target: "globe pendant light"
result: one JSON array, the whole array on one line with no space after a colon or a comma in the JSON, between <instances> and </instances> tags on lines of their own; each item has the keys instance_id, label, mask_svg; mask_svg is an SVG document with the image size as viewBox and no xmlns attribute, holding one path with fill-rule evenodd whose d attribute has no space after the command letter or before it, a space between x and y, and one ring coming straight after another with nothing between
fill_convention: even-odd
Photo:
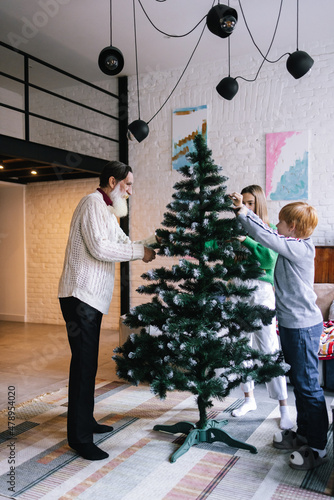
<instances>
[{"instance_id":1,"label":"globe pendant light","mask_svg":"<svg viewBox=\"0 0 334 500\"><path fill-rule=\"evenodd\" d=\"M100 53L98 61L99 66L102 72L110 76L118 75L122 70L124 66L124 59L122 54L120 50L113 46L109 46L104 48Z\"/></svg>"},{"instance_id":2,"label":"globe pendant light","mask_svg":"<svg viewBox=\"0 0 334 500\"><path fill-rule=\"evenodd\" d=\"M227 100L232 100L235 95L237 94L239 87L238 83L235 78L233 78L229 76L222 79L216 87L218 94L222 97Z\"/></svg>"},{"instance_id":3,"label":"globe pendant light","mask_svg":"<svg viewBox=\"0 0 334 500\"><path fill-rule=\"evenodd\" d=\"M102 72L110 76L118 75L122 70L124 66L124 59L121 51L117 48L112 46L112 0L110 0L110 46L104 48L100 53L98 60L98 65Z\"/></svg>"},{"instance_id":4,"label":"globe pendant light","mask_svg":"<svg viewBox=\"0 0 334 500\"><path fill-rule=\"evenodd\" d=\"M210 9L209 13L207 15L206 23L209 30L214 34L222 38L228 38L234 30L238 18L237 11L234 9L222 4L219 4Z\"/></svg>"},{"instance_id":5,"label":"globe pendant light","mask_svg":"<svg viewBox=\"0 0 334 500\"><path fill-rule=\"evenodd\" d=\"M298 79L305 75L311 68L314 64L314 60L306 52L297 50L288 56L286 64L287 69L292 76L296 79Z\"/></svg>"},{"instance_id":6,"label":"globe pendant light","mask_svg":"<svg viewBox=\"0 0 334 500\"><path fill-rule=\"evenodd\" d=\"M140 119L134 121L128 125L128 132L127 136L129 140L137 140L137 142L141 142L142 141L147 137L149 133L149 129L148 124L144 121Z\"/></svg>"}]
</instances>

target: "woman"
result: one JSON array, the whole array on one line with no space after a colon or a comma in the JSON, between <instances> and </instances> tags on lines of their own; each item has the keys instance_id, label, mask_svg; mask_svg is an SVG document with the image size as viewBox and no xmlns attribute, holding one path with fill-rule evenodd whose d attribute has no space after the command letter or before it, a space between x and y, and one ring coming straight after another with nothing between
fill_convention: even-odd
<instances>
[{"instance_id":1,"label":"woman","mask_svg":"<svg viewBox=\"0 0 334 500\"><path fill-rule=\"evenodd\" d=\"M269 249L264 247L248 236L240 236L239 240L250 250L260 263L261 267L265 274L256 280L251 280L256 283L257 288L250 299L250 303L264 305L271 309L275 309L275 299L273 287L273 282L274 270L277 258L277 253ZM268 392L270 398L278 400L281 418L280 421L280 428L284 430L293 428L293 424L290 418L287 405L287 385L285 376L281 376L273 379L266 384ZM266 200L263 189L257 185L251 185L244 188L241 192L243 199L243 204L257 215L267 224L276 229L274 226L269 223ZM278 337L276 331L276 318L274 317L270 325L263 325L262 329L253 333L250 341L259 350L267 354L275 352L279 349ZM242 406L232 411L233 417L239 417L257 408L254 393L254 382L251 381L241 385L245 399Z\"/></svg>"}]
</instances>

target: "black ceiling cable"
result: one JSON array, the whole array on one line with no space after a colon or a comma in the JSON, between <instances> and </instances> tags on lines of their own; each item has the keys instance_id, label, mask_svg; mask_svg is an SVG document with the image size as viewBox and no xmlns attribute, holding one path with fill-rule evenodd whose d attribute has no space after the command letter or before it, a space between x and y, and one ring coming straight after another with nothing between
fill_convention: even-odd
<instances>
[{"instance_id":1,"label":"black ceiling cable","mask_svg":"<svg viewBox=\"0 0 334 500\"><path fill-rule=\"evenodd\" d=\"M155 29L162 34L171 38L179 38L184 37L188 35L194 31L202 22L207 16L208 15L203 16L203 18L188 32L182 35L175 35L169 34L159 29L152 21L145 10L142 4L141 0L138 0L139 3L144 13L148 20Z\"/></svg>"},{"instance_id":2,"label":"black ceiling cable","mask_svg":"<svg viewBox=\"0 0 334 500\"><path fill-rule=\"evenodd\" d=\"M258 70L254 79L247 79L241 76L237 76L235 79L239 78L245 80L243 81L252 82L256 80L263 65L265 61L272 63L278 62L285 54L284 54L276 61L271 61L267 59L267 55L268 55L270 51L276 35L279 22L281 14L283 4L283 0L281 0L280 5L279 11L277 19L275 28L271 42L267 51L265 55L263 54L255 42L253 37L251 33L245 18L241 3L241 0L238 0L245 24L251 38L255 46L260 53L263 58L263 60Z\"/></svg>"},{"instance_id":3,"label":"black ceiling cable","mask_svg":"<svg viewBox=\"0 0 334 500\"><path fill-rule=\"evenodd\" d=\"M133 0L133 11L134 27L134 31L135 51L135 56L136 70L137 86L137 90L138 110L138 117L140 120L140 110L139 81L138 61L137 50L137 43L136 24L135 4L135 0Z\"/></svg>"},{"instance_id":4,"label":"black ceiling cable","mask_svg":"<svg viewBox=\"0 0 334 500\"><path fill-rule=\"evenodd\" d=\"M110 46L112 46L112 0L110 0L110 6L109 4L110 10Z\"/></svg>"},{"instance_id":5,"label":"black ceiling cable","mask_svg":"<svg viewBox=\"0 0 334 500\"><path fill-rule=\"evenodd\" d=\"M197 48L204 33L206 27L206 23L203 28L199 38L186 65L179 78L177 82L167 98L160 108L158 110L147 123L148 124L152 121L154 117L158 114L165 105L170 98L177 87L184 74L190 63ZM214 0L212 4L212 8L214 6L215 0ZM140 4L140 0L138 0L139 2Z\"/></svg>"},{"instance_id":6,"label":"black ceiling cable","mask_svg":"<svg viewBox=\"0 0 334 500\"><path fill-rule=\"evenodd\" d=\"M276 61L272 61L266 58L269 52L275 36L277 31L278 23L280 18L283 2L283 0L281 0L279 14L276 25L274 33L274 36L266 55L263 54L261 50L256 43L249 28L241 3L241 0L238 0L241 12L248 32L254 45L264 59L265 60L270 63L276 63L286 55L289 55L289 53L286 53L279 57Z\"/></svg>"}]
</instances>

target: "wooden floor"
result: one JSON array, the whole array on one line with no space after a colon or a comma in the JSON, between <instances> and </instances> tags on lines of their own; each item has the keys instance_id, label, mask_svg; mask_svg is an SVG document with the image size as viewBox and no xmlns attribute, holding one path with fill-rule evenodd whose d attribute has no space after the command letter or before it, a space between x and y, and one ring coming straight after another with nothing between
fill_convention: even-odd
<instances>
[{"instance_id":1,"label":"wooden floor","mask_svg":"<svg viewBox=\"0 0 334 500\"><path fill-rule=\"evenodd\" d=\"M47 392L54 391L67 385L70 359L70 351L65 326L0 321L0 350L1 354L0 371L0 411L7 407L8 395L8 387L15 387L16 404L22 403ZM102 330L100 344L99 365L97 377L103 379L112 381L116 379L116 365L112 359L113 349L119 344L119 336L118 331Z\"/></svg>"},{"instance_id":2,"label":"wooden floor","mask_svg":"<svg viewBox=\"0 0 334 500\"><path fill-rule=\"evenodd\" d=\"M8 387L15 387L16 405L28 401L45 393L55 391L67 385L70 359L70 350L65 326L0 321L0 411L7 407L8 395ZM97 378L110 381L118 380L115 363L111 358L113 354L113 350L119 343L119 330L102 330L100 339L99 362ZM256 385L255 396L257 401L269 398L265 385ZM294 396L292 387L288 384L288 404L294 406ZM333 399L333 392L325 391L328 408ZM239 387L233 390L231 394L237 398L244 397Z\"/></svg>"}]
</instances>

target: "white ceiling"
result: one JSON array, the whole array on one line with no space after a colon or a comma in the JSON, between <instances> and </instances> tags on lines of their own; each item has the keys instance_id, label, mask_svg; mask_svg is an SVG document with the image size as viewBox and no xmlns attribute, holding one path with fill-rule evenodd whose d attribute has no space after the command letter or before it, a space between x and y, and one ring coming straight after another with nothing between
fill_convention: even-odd
<instances>
[{"instance_id":1,"label":"white ceiling","mask_svg":"<svg viewBox=\"0 0 334 500\"><path fill-rule=\"evenodd\" d=\"M11 45L16 41L19 49L89 81L94 82L110 78L100 71L97 62L100 51L110 44L110 0L0 0L0 40ZM169 38L155 30L144 14L139 2L135 0L139 73L165 70L171 68L184 68L199 38L205 23L205 19L192 34L182 38ZM205 0L140 0L153 24L166 33L179 35L189 32L219 1ZM319 52L326 52L326 43L333 38L334 0L300 0L299 17L299 49L308 51L308 46L319 41ZM126 65L119 76L135 74L135 60L133 14L133 0L112 0L112 44L122 51ZM269 47L276 23L281 0L240 0L247 22L257 44L264 54ZM284 0L278 29L271 53L275 55L296 50L296 24L297 0ZM227 76L228 70L227 56L228 50L228 41L214 35L206 28L192 61L196 63L222 59L222 76ZM247 54L261 63L261 56L254 46L248 33L240 9L239 0L230 0L230 6L238 11L238 24L230 38L231 50L231 76L233 76L233 58Z\"/></svg>"}]
</instances>

